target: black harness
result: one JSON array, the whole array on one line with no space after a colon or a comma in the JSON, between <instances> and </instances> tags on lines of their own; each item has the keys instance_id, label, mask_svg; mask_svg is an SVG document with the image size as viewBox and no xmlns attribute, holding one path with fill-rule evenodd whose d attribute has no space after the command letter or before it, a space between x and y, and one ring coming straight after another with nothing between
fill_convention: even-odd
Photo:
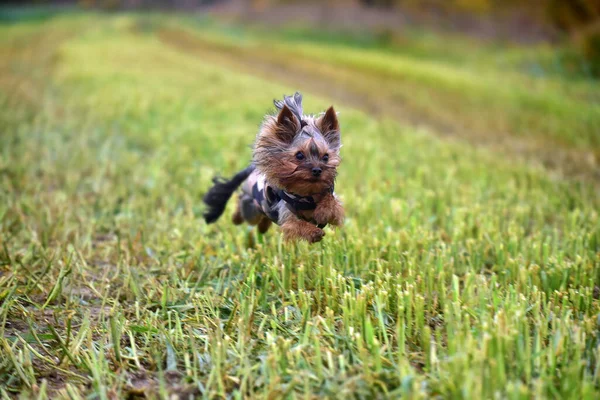
<instances>
[{"instance_id":1,"label":"black harness","mask_svg":"<svg viewBox=\"0 0 600 400\"><path fill-rule=\"evenodd\" d=\"M299 213L299 211L307 211L316 210L317 204L312 196L301 196L290 193L280 189L274 189L267 185L262 191L258 187L258 183L255 183L252 188L252 196L260 206L261 210L269 219L278 224L279 216L279 212L276 206L280 201L284 201L289 211L299 218L305 220ZM328 224L317 224L318 228L323 228ZM334 187L332 186L328 191L328 193L333 193ZM266 204L266 209L262 206Z\"/></svg>"}]
</instances>

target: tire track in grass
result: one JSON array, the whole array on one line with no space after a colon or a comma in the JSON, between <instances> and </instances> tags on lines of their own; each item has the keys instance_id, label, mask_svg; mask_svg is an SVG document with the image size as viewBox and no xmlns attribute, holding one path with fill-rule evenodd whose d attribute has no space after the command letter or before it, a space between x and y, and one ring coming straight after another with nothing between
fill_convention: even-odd
<instances>
[{"instance_id":1,"label":"tire track in grass","mask_svg":"<svg viewBox=\"0 0 600 400\"><path fill-rule=\"evenodd\" d=\"M600 186L600 173L599 156L592 150L561 147L546 138L524 138L492 131L483 132L462 127L459 120L454 124L411 108L402 98L411 94L382 90L390 85L394 80L377 77L351 68L342 68L304 58L296 59L293 55L281 54L259 47L248 48L221 43L195 35L185 30L171 27L164 27L157 30L158 40L171 47L238 72L248 73L267 80L276 80L305 91L309 91L364 111L377 117L387 117L412 126L425 127L437 135L454 140L463 140L476 146L486 148L497 153L502 157L510 157L516 160L542 164L551 173L565 178L579 180ZM415 86L414 90L424 90Z\"/></svg>"}]
</instances>

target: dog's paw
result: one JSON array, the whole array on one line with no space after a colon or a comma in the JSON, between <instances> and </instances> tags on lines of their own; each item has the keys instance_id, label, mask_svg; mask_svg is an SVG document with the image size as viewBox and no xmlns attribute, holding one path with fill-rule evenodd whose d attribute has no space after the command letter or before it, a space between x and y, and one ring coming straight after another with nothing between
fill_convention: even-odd
<instances>
[{"instance_id":1,"label":"dog's paw","mask_svg":"<svg viewBox=\"0 0 600 400\"><path fill-rule=\"evenodd\" d=\"M321 241L325 235L325 233L324 231L320 229L317 229L313 231L308 235L308 239L309 243L316 243Z\"/></svg>"},{"instance_id":2,"label":"dog's paw","mask_svg":"<svg viewBox=\"0 0 600 400\"><path fill-rule=\"evenodd\" d=\"M240 211L238 210L236 210L233 215L232 217L232 221L234 225L239 225L243 223L244 221L243 217Z\"/></svg>"},{"instance_id":3,"label":"dog's paw","mask_svg":"<svg viewBox=\"0 0 600 400\"><path fill-rule=\"evenodd\" d=\"M281 228L284 234L284 238L288 241L293 241L299 239L305 240L310 243L315 243L321 241L325 235L325 232L321 229L306 221L300 220L295 220L290 222L286 222L281 225Z\"/></svg>"}]
</instances>

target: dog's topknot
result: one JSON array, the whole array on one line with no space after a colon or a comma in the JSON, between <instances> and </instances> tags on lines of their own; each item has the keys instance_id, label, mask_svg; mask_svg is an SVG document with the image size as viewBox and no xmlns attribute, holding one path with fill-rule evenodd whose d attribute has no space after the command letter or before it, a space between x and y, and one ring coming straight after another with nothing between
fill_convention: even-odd
<instances>
[{"instance_id":1,"label":"dog's topknot","mask_svg":"<svg viewBox=\"0 0 600 400\"><path fill-rule=\"evenodd\" d=\"M284 100L273 100L274 104L278 111L282 111L281 110L285 104L298 119L299 122L303 121L302 95L298 91L292 96L288 96L284 95Z\"/></svg>"}]
</instances>

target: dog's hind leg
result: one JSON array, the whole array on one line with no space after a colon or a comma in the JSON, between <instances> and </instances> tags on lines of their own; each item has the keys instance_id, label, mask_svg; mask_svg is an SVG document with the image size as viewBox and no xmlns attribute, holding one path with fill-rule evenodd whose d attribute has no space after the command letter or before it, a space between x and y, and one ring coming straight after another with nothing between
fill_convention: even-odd
<instances>
[{"instance_id":1,"label":"dog's hind leg","mask_svg":"<svg viewBox=\"0 0 600 400\"><path fill-rule=\"evenodd\" d=\"M259 233L262 234L266 233L272 224L272 221L268 218L269 217L263 216L261 220L259 222L257 226Z\"/></svg>"},{"instance_id":2,"label":"dog's hind leg","mask_svg":"<svg viewBox=\"0 0 600 400\"><path fill-rule=\"evenodd\" d=\"M255 225L259 223L263 215L255 203L253 198L245 193L240 196L239 208L241 215L246 222L251 225Z\"/></svg>"},{"instance_id":3,"label":"dog's hind leg","mask_svg":"<svg viewBox=\"0 0 600 400\"><path fill-rule=\"evenodd\" d=\"M232 220L233 224L238 225L243 224L244 220L241 209L242 205L242 199L240 198L237 203L236 209L232 217Z\"/></svg>"}]
</instances>

